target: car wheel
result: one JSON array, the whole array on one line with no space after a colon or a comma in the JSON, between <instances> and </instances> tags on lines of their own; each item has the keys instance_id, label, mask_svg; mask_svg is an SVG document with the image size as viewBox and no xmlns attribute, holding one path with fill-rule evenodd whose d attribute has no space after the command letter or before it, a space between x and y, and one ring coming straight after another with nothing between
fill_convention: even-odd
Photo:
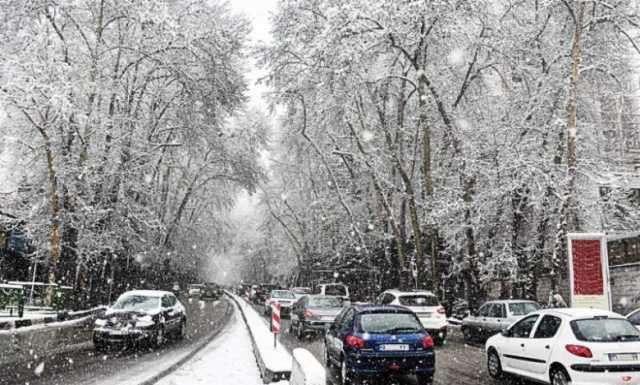
<instances>
[{"instance_id":1,"label":"car wheel","mask_svg":"<svg viewBox=\"0 0 640 385\"><path fill-rule=\"evenodd\" d=\"M472 335L471 331L468 327L464 327L462 328L463 338L464 342L471 342L472 340Z\"/></svg>"},{"instance_id":2,"label":"car wheel","mask_svg":"<svg viewBox=\"0 0 640 385\"><path fill-rule=\"evenodd\" d=\"M101 342L94 340L94 348L96 352L101 352L99 353L106 351L106 345L102 342Z\"/></svg>"},{"instance_id":3,"label":"car wheel","mask_svg":"<svg viewBox=\"0 0 640 385\"><path fill-rule=\"evenodd\" d=\"M304 337L304 326L299 322L297 323L296 332L296 336L298 340L302 340Z\"/></svg>"},{"instance_id":4,"label":"car wheel","mask_svg":"<svg viewBox=\"0 0 640 385\"><path fill-rule=\"evenodd\" d=\"M186 329L187 323L186 319L183 319L180 324L180 325L177 336L180 341L186 337Z\"/></svg>"},{"instance_id":5,"label":"car wheel","mask_svg":"<svg viewBox=\"0 0 640 385\"><path fill-rule=\"evenodd\" d=\"M416 376L418 385L432 385L433 381L433 376L429 374L430 375L424 374L417 374Z\"/></svg>"},{"instance_id":6,"label":"car wheel","mask_svg":"<svg viewBox=\"0 0 640 385\"><path fill-rule=\"evenodd\" d=\"M158 348L162 346L163 345L165 341L165 337L164 328L163 326L160 326L156 332L154 339L154 347Z\"/></svg>"},{"instance_id":7,"label":"car wheel","mask_svg":"<svg viewBox=\"0 0 640 385\"><path fill-rule=\"evenodd\" d=\"M551 381L551 385L568 385L571 381L568 374L567 373L562 367L555 367L551 369L550 377Z\"/></svg>"},{"instance_id":8,"label":"car wheel","mask_svg":"<svg viewBox=\"0 0 640 385\"><path fill-rule=\"evenodd\" d=\"M343 359L341 364L340 377L340 382L338 382L342 385L353 385L357 384L357 380L355 376L351 372L350 374L347 366L346 359Z\"/></svg>"},{"instance_id":9,"label":"car wheel","mask_svg":"<svg viewBox=\"0 0 640 385\"><path fill-rule=\"evenodd\" d=\"M501 378L503 373L499 356L495 349L490 349L487 359L487 366L488 372L491 377L495 379Z\"/></svg>"}]
</instances>

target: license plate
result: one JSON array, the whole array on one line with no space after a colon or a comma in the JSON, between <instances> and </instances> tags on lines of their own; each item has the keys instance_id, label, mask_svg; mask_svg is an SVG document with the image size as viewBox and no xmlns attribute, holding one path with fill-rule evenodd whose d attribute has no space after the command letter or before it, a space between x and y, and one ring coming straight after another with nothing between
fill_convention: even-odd
<instances>
[{"instance_id":1,"label":"license plate","mask_svg":"<svg viewBox=\"0 0 640 385\"><path fill-rule=\"evenodd\" d=\"M433 313L422 313L418 315L420 316L418 317L425 318L431 318L432 314Z\"/></svg>"},{"instance_id":2,"label":"license plate","mask_svg":"<svg viewBox=\"0 0 640 385\"><path fill-rule=\"evenodd\" d=\"M112 330L108 332L110 335L119 336L130 334L126 331L118 330Z\"/></svg>"},{"instance_id":3,"label":"license plate","mask_svg":"<svg viewBox=\"0 0 640 385\"><path fill-rule=\"evenodd\" d=\"M326 321L333 321L334 319L334 317L328 316L325 316L321 317L321 320Z\"/></svg>"},{"instance_id":4,"label":"license plate","mask_svg":"<svg viewBox=\"0 0 640 385\"><path fill-rule=\"evenodd\" d=\"M638 359L638 354L636 353L619 353L615 354L611 353L613 354L609 354L609 357L610 361L637 361Z\"/></svg>"},{"instance_id":5,"label":"license plate","mask_svg":"<svg viewBox=\"0 0 640 385\"><path fill-rule=\"evenodd\" d=\"M382 351L409 351L409 345L407 344L382 344L384 345L380 345L379 350Z\"/></svg>"}]
</instances>

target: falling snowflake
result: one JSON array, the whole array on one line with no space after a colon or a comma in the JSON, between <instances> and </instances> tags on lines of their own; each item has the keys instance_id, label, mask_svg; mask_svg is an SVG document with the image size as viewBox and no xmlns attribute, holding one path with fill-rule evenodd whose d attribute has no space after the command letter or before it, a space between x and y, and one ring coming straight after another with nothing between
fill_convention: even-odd
<instances>
[{"instance_id":1,"label":"falling snowflake","mask_svg":"<svg viewBox=\"0 0 640 385\"><path fill-rule=\"evenodd\" d=\"M362 131L362 135L363 141L368 142L369 142L374 139L374 135L371 131L367 130Z\"/></svg>"},{"instance_id":2,"label":"falling snowflake","mask_svg":"<svg viewBox=\"0 0 640 385\"><path fill-rule=\"evenodd\" d=\"M455 66L459 66L463 64L464 64L465 60L466 54L465 50L461 48L456 48L450 52L448 56L448 61L450 65Z\"/></svg>"},{"instance_id":3,"label":"falling snowflake","mask_svg":"<svg viewBox=\"0 0 640 385\"><path fill-rule=\"evenodd\" d=\"M40 376L44 370L45 365L43 360L35 369L34 372L36 376Z\"/></svg>"}]
</instances>

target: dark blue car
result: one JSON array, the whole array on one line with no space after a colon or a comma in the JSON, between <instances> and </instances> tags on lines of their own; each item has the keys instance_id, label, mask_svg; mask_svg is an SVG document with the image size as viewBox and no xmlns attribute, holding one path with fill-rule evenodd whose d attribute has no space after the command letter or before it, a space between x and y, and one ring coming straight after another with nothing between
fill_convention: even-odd
<instances>
[{"instance_id":1,"label":"dark blue car","mask_svg":"<svg viewBox=\"0 0 640 385\"><path fill-rule=\"evenodd\" d=\"M424 329L415 314L409 310L399 306L356 305L347 307L338 315L325 336L325 357L327 369L339 369L339 376L342 384L353 384L369 379L385 376L416 375L419 385L431 385L435 369L435 353L433 348L434 342L432 338Z\"/></svg>"}]
</instances>

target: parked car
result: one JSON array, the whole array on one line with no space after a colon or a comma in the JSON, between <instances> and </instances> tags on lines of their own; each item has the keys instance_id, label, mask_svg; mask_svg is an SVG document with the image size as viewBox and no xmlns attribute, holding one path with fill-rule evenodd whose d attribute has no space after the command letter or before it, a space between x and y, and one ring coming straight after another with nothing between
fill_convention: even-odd
<instances>
[{"instance_id":1,"label":"parked car","mask_svg":"<svg viewBox=\"0 0 640 385\"><path fill-rule=\"evenodd\" d=\"M540 305L534 301L524 300L498 300L487 302L480 307L478 311L467 317L463 320L461 328L465 342L474 340L483 341L495 334L500 332L508 327L515 322L521 319L526 315L532 312L540 309Z\"/></svg>"},{"instance_id":2,"label":"parked car","mask_svg":"<svg viewBox=\"0 0 640 385\"><path fill-rule=\"evenodd\" d=\"M327 296L331 296L339 298L344 302L349 302L350 300L349 288L345 285L340 283L329 283L325 284L319 284L315 292L317 294Z\"/></svg>"},{"instance_id":3,"label":"parked car","mask_svg":"<svg viewBox=\"0 0 640 385\"><path fill-rule=\"evenodd\" d=\"M376 300L376 304L383 305L398 305L408 308L416 314L424 327L434 339L435 343L439 345L443 344L446 338L448 325L444 307L439 302L437 298L432 292L426 291L418 291L408 292L396 290L387 290L378 296Z\"/></svg>"},{"instance_id":4,"label":"parked car","mask_svg":"<svg viewBox=\"0 0 640 385\"><path fill-rule=\"evenodd\" d=\"M275 303L280 303L280 313L281 317L287 316L290 314L292 306L296 299L294 295L291 291L287 290L272 290L267 297L264 303L264 315L271 315L271 305Z\"/></svg>"},{"instance_id":5,"label":"parked car","mask_svg":"<svg viewBox=\"0 0 640 385\"><path fill-rule=\"evenodd\" d=\"M124 293L118 299L101 317L96 320L93 332L93 341L96 350L101 351L113 346L123 347L144 344L157 347L163 344L169 335L178 338L185 337L187 320L185 308L173 293L165 291L145 290L137 290Z\"/></svg>"},{"instance_id":6,"label":"parked car","mask_svg":"<svg viewBox=\"0 0 640 385\"><path fill-rule=\"evenodd\" d=\"M360 305L350 305L342 310L326 334L324 340L326 366L331 372L338 368L342 385L382 376L416 375L418 385L430 385L435 371L435 360L434 341L424 328L415 314L406 308L398 306Z\"/></svg>"},{"instance_id":7,"label":"parked car","mask_svg":"<svg viewBox=\"0 0 640 385\"><path fill-rule=\"evenodd\" d=\"M640 330L640 308L637 309L629 313L626 317L636 328Z\"/></svg>"},{"instance_id":8,"label":"parked car","mask_svg":"<svg viewBox=\"0 0 640 385\"><path fill-rule=\"evenodd\" d=\"M618 314L602 310L562 308L541 310L531 313L501 333L490 338L486 343L488 371L493 378L501 378L505 372L548 384L557 385L573 384L578 385L596 385L640 384L640 333L629 320Z\"/></svg>"},{"instance_id":9,"label":"parked car","mask_svg":"<svg viewBox=\"0 0 640 385\"><path fill-rule=\"evenodd\" d=\"M312 294L312 289L308 287L294 287L290 289L294 294L297 297L295 298L299 298L303 296Z\"/></svg>"},{"instance_id":10,"label":"parked car","mask_svg":"<svg viewBox=\"0 0 640 385\"><path fill-rule=\"evenodd\" d=\"M190 284L187 289L187 293L188 297L192 298L193 297L200 297L202 293L204 288L204 284Z\"/></svg>"},{"instance_id":11,"label":"parked car","mask_svg":"<svg viewBox=\"0 0 640 385\"><path fill-rule=\"evenodd\" d=\"M300 340L308 331L323 332L334 322L336 316L343 309L342 302L337 298L328 296L312 295L307 295L301 297L293 306L291 312L290 333L294 333Z\"/></svg>"}]
</instances>

